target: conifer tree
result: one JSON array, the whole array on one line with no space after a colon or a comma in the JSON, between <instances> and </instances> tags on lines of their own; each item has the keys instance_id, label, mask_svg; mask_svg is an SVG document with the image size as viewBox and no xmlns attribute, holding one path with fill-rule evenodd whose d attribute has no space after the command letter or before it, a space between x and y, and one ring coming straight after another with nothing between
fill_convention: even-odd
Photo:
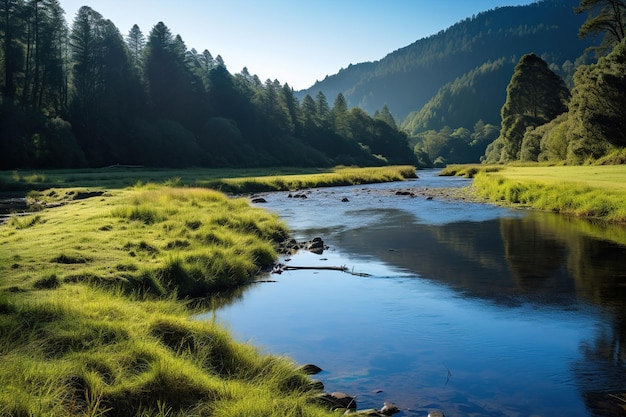
<instances>
[{"instance_id":1,"label":"conifer tree","mask_svg":"<svg viewBox=\"0 0 626 417\"><path fill-rule=\"evenodd\" d=\"M136 68L141 68L143 61L143 56L144 48L146 44L146 40L144 35L140 28L136 23L130 30L126 38L126 43L128 47L132 63Z\"/></svg>"}]
</instances>

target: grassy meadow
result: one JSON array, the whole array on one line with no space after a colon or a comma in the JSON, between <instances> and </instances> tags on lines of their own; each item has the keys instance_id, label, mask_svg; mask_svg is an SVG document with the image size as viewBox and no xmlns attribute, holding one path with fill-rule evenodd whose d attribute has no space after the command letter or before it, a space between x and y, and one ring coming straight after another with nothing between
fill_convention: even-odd
<instances>
[{"instance_id":1,"label":"grassy meadow","mask_svg":"<svg viewBox=\"0 0 626 417\"><path fill-rule=\"evenodd\" d=\"M276 257L275 244L288 236L288 229L276 216L249 204L247 199L233 198L213 189L197 187L200 182L218 179L192 173L163 173L164 184L148 183L146 173L128 179L115 178L69 181L71 173L11 173L2 178L13 177L13 184L35 184L28 198L48 207L25 216L12 215L0 230L0 416L228 416L255 415L314 416L332 415L326 405L319 404L320 388L288 358L266 355L247 344L235 342L227 331L216 323L193 320L194 315L207 308L202 297L236 289L253 281L261 270L272 265ZM250 192L261 185L267 189L337 184L341 180L356 183L386 181L416 174L409 166L389 170L344 168L331 172L317 172L312 176L297 174L220 181L232 190ZM90 189L65 187L69 184L89 185ZM55 184L55 188L41 189L41 184Z\"/></svg>"},{"instance_id":2,"label":"grassy meadow","mask_svg":"<svg viewBox=\"0 0 626 417\"><path fill-rule=\"evenodd\" d=\"M473 191L479 196L494 202L535 209L555 212L584 218L597 219L613 223L626 223L626 166L622 165L549 166L512 166L452 166L443 173L450 175L462 175L474 177Z\"/></svg>"}]
</instances>

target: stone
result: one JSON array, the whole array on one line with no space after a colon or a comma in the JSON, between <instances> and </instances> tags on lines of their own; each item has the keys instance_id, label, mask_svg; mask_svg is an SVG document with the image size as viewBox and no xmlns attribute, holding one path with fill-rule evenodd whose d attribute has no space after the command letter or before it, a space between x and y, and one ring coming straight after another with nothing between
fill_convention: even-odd
<instances>
[{"instance_id":1,"label":"stone","mask_svg":"<svg viewBox=\"0 0 626 417\"><path fill-rule=\"evenodd\" d=\"M264 198L260 197L257 197L252 199L252 203L267 203L267 202Z\"/></svg>"},{"instance_id":2,"label":"stone","mask_svg":"<svg viewBox=\"0 0 626 417\"><path fill-rule=\"evenodd\" d=\"M308 386L309 389L313 391L324 391L325 388L323 382L318 380L312 380Z\"/></svg>"},{"instance_id":3,"label":"stone","mask_svg":"<svg viewBox=\"0 0 626 417\"><path fill-rule=\"evenodd\" d=\"M430 412L428 415L428 417L445 417L444 413L439 411L433 411L435 412Z\"/></svg>"},{"instance_id":4,"label":"stone","mask_svg":"<svg viewBox=\"0 0 626 417\"><path fill-rule=\"evenodd\" d=\"M345 202L349 202L349 199L346 197L344 197L341 201L345 203Z\"/></svg>"},{"instance_id":5,"label":"stone","mask_svg":"<svg viewBox=\"0 0 626 417\"><path fill-rule=\"evenodd\" d=\"M299 367L299 370L307 375L315 375L323 371L322 370L321 368L313 364L306 364Z\"/></svg>"},{"instance_id":6,"label":"stone","mask_svg":"<svg viewBox=\"0 0 626 417\"><path fill-rule=\"evenodd\" d=\"M395 404L385 401L383 406L380 411L380 413L386 415L386 416L390 416L400 411L398 407Z\"/></svg>"},{"instance_id":7,"label":"stone","mask_svg":"<svg viewBox=\"0 0 626 417\"><path fill-rule=\"evenodd\" d=\"M325 248L325 246L323 240L319 237L314 238L314 239L307 243L306 248L310 251L316 254L322 254Z\"/></svg>"},{"instance_id":8,"label":"stone","mask_svg":"<svg viewBox=\"0 0 626 417\"><path fill-rule=\"evenodd\" d=\"M330 394L334 401L339 407L349 409L356 409L357 407L355 398L341 392L334 392Z\"/></svg>"}]
</instances>

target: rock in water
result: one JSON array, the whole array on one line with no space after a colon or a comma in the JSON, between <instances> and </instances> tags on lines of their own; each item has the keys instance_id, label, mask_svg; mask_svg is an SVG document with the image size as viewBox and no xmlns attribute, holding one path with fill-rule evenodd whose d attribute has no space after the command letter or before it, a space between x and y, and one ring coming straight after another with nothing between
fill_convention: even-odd
<instances>
[{"instance_id":1,"label":"rock in water","mask_svg":"<svg viewBox=\"0 0 626 417\"><path fill-rule=\"evenodd\" d=\"M390 416L400 411L398 407L395 404L385 401L383 406L380 411L380 413L386 415L386 416Z\"/></svg>"}]
</instances>

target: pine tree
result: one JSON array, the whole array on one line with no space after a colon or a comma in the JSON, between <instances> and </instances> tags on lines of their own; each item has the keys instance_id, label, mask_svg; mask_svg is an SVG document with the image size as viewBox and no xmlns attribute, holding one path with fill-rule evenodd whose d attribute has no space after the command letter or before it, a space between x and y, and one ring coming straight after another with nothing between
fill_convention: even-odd
<instances>
[{"instance_id":1,"label":"pine tree","mask_svg":"<svg viewBox=\"0 0 626 417\"><path fill-rule=\"evenodd\" d=\"M128 47L133 65L138 68L141 68L143 61L143 57L144 49L146 44L146 40L140 28L136 23L130 30L126 38L126 43Z\"/></svg>"}]
</instances>

